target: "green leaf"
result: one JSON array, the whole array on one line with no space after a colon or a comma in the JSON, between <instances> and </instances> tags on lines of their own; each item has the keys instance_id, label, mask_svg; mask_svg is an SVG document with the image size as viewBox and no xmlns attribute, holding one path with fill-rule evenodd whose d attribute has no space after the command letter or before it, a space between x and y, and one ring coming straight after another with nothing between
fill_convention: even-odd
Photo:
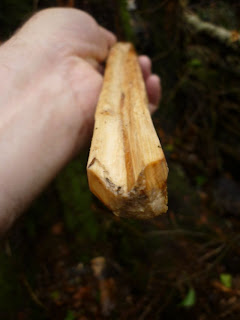
<instances>
[{"instance_id":1,"label":"green leaf","mask_svg":"<svg viewBox=\"0 0 240 320\"><path fill-rule=\"evenodd\" d=\"M196 301L196 294L194 289L192 288L190 288L187 294L183 300L180 304L180 306L182 306L188 308L194 306Z\"/></svg>"},{"instance_id":2,"label":"green leaf","mask_svg":"<svg viewBox=\"0 0 240 320\"><path fill-rule=\"evenodd\" d=\"M207 180L208 179L204 176L198 175L200 176L197 176L195 177L196 183L199 187L203 186L206 182Z\"/></svg>"},{"instance_id":3,"label":"green leaf","mask_svg":"<svg viewBox=\"0 0 240 320\"><path fill-rule=\"evenodd\" d=\"M74 311L69 310L67 313L67 314L64 319L65 320L75 320L76 318L73 312Z\"/></svg>"},{"instance_id":4,"label":"green leaf","mask_svg":"<svg viewBox=\"0 0 240 320\"><path fill-rule=\"evenodd\" d=\"M118 0L119 12L120 13L121 25L123 29L126 42L127 41L134 42L134 32L131 23L131 15L128 9L127 8L127 1L125 0Z\"/></svg>"},{"instance_id":5,"label":"green leaf","mask_svg":"<svg viewBox=\"0 0 240 320\"><path fill-rule=\"evenodd\" d=\"M231 274L223 273L221 274L220 275L220 280L223 285L228 288L231 288L232 286L232 278Z\"/></svg>"},{"instance_id":6,"label":"green leaf","mask_svg":"<svg viewBox=\"0 0 240 320\"><path fill-rule=\"evenodd\" d=\"M195 58L196 59L192 59L190 62L190 66L192 67L196 67L194 68L199 67L203 64L202 63L199 59Z\"/></svg>"}]
</instances>

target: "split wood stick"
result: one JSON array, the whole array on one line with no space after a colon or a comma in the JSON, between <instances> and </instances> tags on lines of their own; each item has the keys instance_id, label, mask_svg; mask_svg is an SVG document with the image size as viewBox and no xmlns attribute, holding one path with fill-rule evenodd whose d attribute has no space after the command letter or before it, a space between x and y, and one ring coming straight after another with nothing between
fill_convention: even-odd
<instances>
[{"instance_id":1,"label":"split wood stick","mask_svg":"<svg viewBox=\"0 0 240 320\"><path fill-rule=\"evenodd\" d=\"M144 82L136 53L131 43L117 43L111 50L107 63L102 90L95 114L95 124L90 153L87 167L87 171L90 190L117 216L132 217L143 219L151 218L167 211L167 190L166 183L168 172L167 163L149 113L147 95Z\"/></svg>"}]
</instances>

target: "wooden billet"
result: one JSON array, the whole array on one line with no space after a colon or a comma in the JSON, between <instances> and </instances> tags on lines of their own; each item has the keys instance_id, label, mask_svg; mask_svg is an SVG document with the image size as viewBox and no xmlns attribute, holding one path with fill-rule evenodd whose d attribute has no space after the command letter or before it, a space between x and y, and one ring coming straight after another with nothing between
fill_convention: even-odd
<instances>
[{"instance_id":1,"label":"wooden billet","mask_svg":"<svg viewBox=\"0 0 240 320\"><path fill-rule=\"evenodd\" d=\"M102 90L96 111L94 132L87 167L87 171L90 190L115 214L119 216L143 219L151 218L167 211L167 188L166 184L168 172L168 168L160 142L153 125L148 108L148 99L142 74L134 48L130 43L117 43L111 50L107 63Z\"/></svg>"}]
</instances>

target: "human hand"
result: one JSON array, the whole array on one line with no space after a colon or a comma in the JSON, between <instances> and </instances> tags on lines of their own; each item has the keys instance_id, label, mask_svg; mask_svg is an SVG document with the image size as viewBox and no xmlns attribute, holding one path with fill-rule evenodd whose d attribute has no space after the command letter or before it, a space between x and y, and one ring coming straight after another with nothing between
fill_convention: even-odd
<instances>
[{"instance_id":1,"label":"human hand","mask_svg":"<svg viewBox=\"0 0 240 320\"><path fill-rule=\"evenodd\" d=\"M84 146L91 134L94 113L102 84L102 75L98 72L100 64L106 59L110 48L116 40L113 34L99 26L93 18L84 12L74 9L47 9L36 14L8 41L0 47L0 78L5 80L0 82L0 108L1 112L0 127L0 230L8 229L16 217L70 159L79 150ZM148 57L139 57L151 105L157 105L160 98L160 89L159 78L151 73L151 63Z\"/></svg>"}]
</instances>

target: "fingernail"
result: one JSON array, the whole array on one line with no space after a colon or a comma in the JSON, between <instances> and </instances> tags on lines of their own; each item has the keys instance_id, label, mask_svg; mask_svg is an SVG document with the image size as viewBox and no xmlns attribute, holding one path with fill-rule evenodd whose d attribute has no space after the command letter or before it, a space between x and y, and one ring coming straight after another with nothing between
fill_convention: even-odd
<instances>
[{"instance_id":1,"label":"fingernail","mask_svg":"<svg viewBox=\"0 0 240 320\"><path fill-rule=\"evenodd\" d=\"M159 107L153 104L149 103L149 110L151 114L155 113L157 110L158 108Z\"/></svg>"}]
</instances>

